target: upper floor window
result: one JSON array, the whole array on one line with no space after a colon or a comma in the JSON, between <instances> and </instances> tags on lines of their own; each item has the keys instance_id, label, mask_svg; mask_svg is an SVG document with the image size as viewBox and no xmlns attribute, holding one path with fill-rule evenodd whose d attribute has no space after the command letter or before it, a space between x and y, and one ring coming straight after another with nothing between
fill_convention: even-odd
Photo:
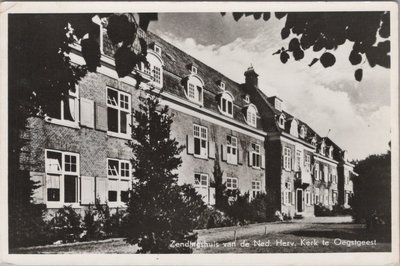
<instances>
[{"instance_id":1,"label":"upper floor window","mask_svg":"<svg viewBox=\"0 0 400 266\"><path fill-rule=\"evenodd\" d=\"M161 47L157 45L154 45L154 50L157 54L161 55Z\"/></svg>"},{"instance_id":2,"label":"upper floor window","mask_svg":"<svg viewBox=\"0 0 400 266\"><path fill-rule=\"evenodd\" d=\"M311 157L310 155L306 155L305 158L305 166L307 171L310 171L311 167Z\"/></svg>"},{"instance_id":3,"label":"upper floor window","mask_svg":"<svg viewBox=\"0 0 400 266\"><path fill-rule=\"evenodd\" d=\"M227 137L227 162L233 164L237 164L237 157L238 159L237 150L237 138L229 135Z\"/></svg>"},{"instance_id":4,"label":"upper floor window","mask_svg":"<svg viewBox=\"0 0 400 266\"><path fill-rule=\"evenodd\" d=\"M246 103L250 103L250 97L247 93L244 98L244 100Z\"/></svg>"},{"instance_id":5,"label":"upper floor window","mask_svg":"<svg viewBox=\"0 0 400 266\"><path fill-rule=\"evenodd\" d=\"M302 152L300 150L296 150L296 167L298 171L301 170L301 162Z\"/></svg>"},{"instance_id":6,"label":"upper floor window","mask_svg":"<svg viewBox=\"0 0 400 266\"><path fill-rule=\"evenodd\" d=\"M319 163L315 163L314 172L314 174L315 180L319 180L320 178L320 170Z\"/></svg>"},{"instance_id":7,"label":"upper floor window","mask_svg":"<svg viewBox=\"0 0 400 266\"><path fill-rule=\"evenodd\" d=\"M198 70L196 66L192 65L191 66L191 71L193 74L197 74L198 73L197 69Z\"/></svg>"},{"instance_id":8,"label":"upper floor window","mask_svg":"<svg viewBox=\"0 0 400 266\"><path fill-rule=\"evenodd\" d=\"M262 158L261 154L260 145L253 143L251 145L250 160L251 158L250 164L252 167L256 167L257 168L261 167L261 162Z\"/></svg>"},{"instance_id":9,"label":"upper floor window","mask_svg":"<svg viewBox=\"0 0 400 266\"><path fill-rule=\"evenodd\" d=\"M208 152L208 135L207 128L199 125L194 124L193 128L194 144L194 155L198 157L205 158L207 158Z\"/></svg>"},{"instance_id":10,"label":"upper floor window","mask_svg":"<svg viewBox=\"0 0 400 266\"><path fill-rule=\"evenodd\" d=\"M304 125L302 125L300 129L300 137L304 139L306 136L306 129Z\"/></svg>"},{"instance_id":11,"label":"upper floor window","mask_svg":"<svg viewBox=\"0 0 400 266\"><path fill-rule=\"evenodd\" d=\"M65 203L78 203L78 195L79 197L78 188L79 184L78 180L79 172L79 154L69 152L65 152L50 150L46 150L45 164L46 178L46 194L48 207L52 207L51 204L59 204L60 206Z\"/></svg>"},{"instance_id":12,"label":"upper floor window","mask_svg":"<svg viewBox=\"0 0 400 266\"><path fill-rule=\"evenodd\" d=\"M63 125L77 127L79 119L79 86L75 86L75 91L69 90L67 95L62 95L61 101L56 101L48 106L48 116L46 120L54 123Z\"/></svg>"},{"instance_id":13,"label":"upper floor window","mask_svg":"<svg viewBox=\"0 0 400 266\"><path fill-rule=\"evenodd\" d=\"M317 144L317 140L315 136L314 136L311 141L311 144L314 146L318 145Z\"/></svg>"},{"instance_id":14,"label":"upper floor window","mask_svg":"<svg viewBox=\"0 0 400 266\"><path fill-rule=\"evenodd\" d=\"M328 182L328 166L326 165L324 165L323 170L323 178L325 182Z\"/></svg>"},{"instance_id":15,"label":"upper floor window","mask_svg":"<svg viewBox=\"0 0 400 266\"><path fill-rule=\"evenodd\" d=\"M247 111L246 120L248 124L254 127L257 127L257 111L256 107L252 104L250 104L247 109Z\"/></svg>"},{"instance_id":16,"label":"upper floor window","mask_svg":"<svg viewBox=\"0 0 400 266\"><path fill-rule=\"evenodd\" d=\"M202 105L203 103L203 81L198 77L194 75L192 75L188 78L187 83L185 89L185 93L188 99L191 101Z\"/></svg>"},{"instance_id":17,"label":"upper floor window","mask_svg":"<svg viewBox=\"0 0 400 266\"><path fill-rule=\"evenodd\" d=\"M325 146L325 141L323 140L320 147L320 154L325 155L325 150L326 144Z\"/></svg>"},{"instance_id":18,"label":"upper floor window","mask_svg":"<svg viewBox=\"0 0 400 266\"><path fill-rule=\"evenodd\" d=\"M224 92L221 97L220 99L219 110L224 114L232 117L233 115L233 97L230 93L226 92Z\"/></svg>"},{"instance_id":19,"label":"upper floor window","mask_svg":"<svg viewBox=\"0 0 400 266\"><path fill-rule=\"evenodd\" d=\"M108 201L111 203L115 202L120 203L127 202L129 198L129 192L131 180L131 171L130 162L126 160L112 159L108 159L107 163L108 191Z\"/></svg>"},{"instance_id":20,"label":"upper floor window","mask_svg":"<svg viewBox=\"0 0 400 266\"><path fill-rule=\"evenodd\" d=\"M285 127L285 122L286 122L285 120L286 118L284 114L282 114L279 116L279 119L278 123L280 128L284 129Z\"/></svg>"},{"instance_id":21,"label":"upper floor window","mask_svg":"<svg viewBox=\"0 0 400 266\"><path fill-rule=\"evenodd\" d=\"M151 76L152 84L160 89L163 85L163 70L162 72L163 67L163 63L162 59L160 55L161 53L161 48L155 44L154 49L155 53L150 50L149 50L146 58L149 64L147 68L144 68L143 72L150 76ZM158 54L157 49L159 49L159 53Z\"/></svg>"},{"instance_id":22,"label":"upper floor window","mask_svg":"<svg viewBox=\"0 0 400 266\"><path fill-rule=\"evenodd\" d=\"M292 152L290 148L286 147L284 148L283 165L285 170L291 170L292 166L292 157L291 159L292 155L291 152Z\"/></svg>"},{"instance_id":23,"label":"upper floor window","mask_svg":"<svg viewBox=\"0 0 400 266\"><path fill-rule=\"evenodd\" d=\"M332 158L333 158L333 150L334 150L333 146L330 146L329 151L329 157Z\"/></svg>"},{"instance_id":24,"label":"upper floor window","mask_svg":"<svg viewBox=\"0 0 400 266\"><path fill-rule=\"evenodd\" d=\"M298 124L297 120L293 118L290 125L290 134L296 137L298 137Z\"/></svg>"},{"instance_id":25,"label":"upper floor window","mask_svg":"<svg viewBox=\"0 0 400 266\"><path fill-rule=\"evenodd\" d=\"M131 96L127 93L116 90L115 89L107 88L107 111L108 131L112 133L118 134L124 136L129 136L130 130L129 122L131 115Z\"/></svg>"},{"instance_id":26,"label":"upper floor window","mask_svg":"<svg viewBox=\"0 0 400 266\"><path fill-rule=\"evenodd\" d=\"M233 177L227 177L226 184L226 188L229 190L234 190L238 189L238 179Z\"/></svg>"}]
</instances>

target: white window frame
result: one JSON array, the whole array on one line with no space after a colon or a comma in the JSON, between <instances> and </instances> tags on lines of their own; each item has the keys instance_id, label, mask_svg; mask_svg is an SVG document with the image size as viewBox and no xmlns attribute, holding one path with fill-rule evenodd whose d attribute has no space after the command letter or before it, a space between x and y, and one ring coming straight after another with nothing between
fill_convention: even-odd
<instances>
[{"instance_id":1,"label":"white window frame","mask_svg":"<svg viewBox=\"0 0 400 266\"><path fill-rule=\"evenodd\" d=\"M283 204L286 205L291 205L291 201L292 189L291 183L287 182L285 183L284 196L284 200Z\"/></svg>"},{"instance_id":2,"label":"white window frame","mask_svg":"<svg viewBox=\"0 0 400 266\"><path fill-rule=\"evenodd\" d=\"M246 103L250 103L250 96L249 95L245 95L244 100Z\"/></svg>"},{"instance_id":3,"label":"white window frame","mask_svg":"<svg viewBox=\"0 0 400 266\"><path fill-rule=\"evenodd\" d=\"M239 189L238 180L238 178L234 177L227 177L226 180L226 189L230 190L234 190Z\"/></svg>"},{"instance_id":4,"label":"white window frame","mask_svg":"<svg viewBox=\"0 0 400 266\"><path fill-rule=\"evenodd\" d=\"M314 169L315 180L320 180L320 164L317 162L315 162Z\"/></svg>"},{"instance_id":5,"label":"white window frame","mask_svg":"<svg viewBox=\"0 0 400 266\"><path fill-rule=\"evenodd\" d=\"M192 76L190 76L187 81L185 91L184 91L186 96L190 101L200 105L203 105L204 101L204 86L202 80L196 75ZM198 79L197 80L197 81L194 80Z\"/></svg>"},{"instance_id":6,"label":"white window frame","mask_svg":"<svg viewBox=\"0 0 400 266\"><path fill-rule=\"evenodd\" d=\"M329 166L325 165L323 167L323 176L324 182L328 182L329 180L328 172L329 173L328 167Z\"/></svg>"},{"instance_id":7,"label":"white window frame","mask_svg":"<svg viewBox=\"0 0 400 266\"><path fill-rule=\"evenodd\" d=\"M302 151L300 150L296 150L296 167L297 171L301 171L302 161Z\"/></svg>"},{"instance_id":8,"label":"white window frame","mask_svg":"<svg viewBox=\"0 0 400 266\"><path fill-rule=\"evenodd\" d=\"M233 96L229 93L228 92L224 92L220 98L219 106L218 107L220 112L225 115L231 117L233 117L234 104L234 100Z\"/></svg>"},{"instance_id":9,"label":"white window frame","mask_svg":"<svg viewBox=\"0 0 400 266\"><path fill-rule=\"evenodd\" d=\"M261 147L260 145L255 143L251 143L251 165L253 168L260 169L261 167L261 162L262 158L261 157Z\"/></svg>"},{"instance_id":10,"label":"white window frame","mask_svg":"<svg viewBox=\"0 0 400 266\"><path fill-rule=\"evenodd\" d=\"M195 172L193 177L194 179L194 187L198 193L198 194L203 196L202 199L203 200L205 204L210 204L209 200L210 196L209 190L210 184L209 174L199 173ZM200 177L199 178L198 181L196 176Z\"/></svg>"},{"instance_id":11,"label":"white window frame","mask_svg":"<svg viewBox=\"0 0 400 266\"><path fill-rule=\"evenodd\" d=\"M304 139L306 135L306 129L304 125L302 127L301 125L300 132L300 137Z\"/></svg>"},{"instance_id":12,"label":"white window frame","mask_svg":"<svg viewBox=\"0 0 400 266\"><path fill-rule=\"evenodd\" d=\"M68 102L73 99L74 107L75 118L73 121L65 119L64 108L65 103L65 99L61 99L60 104L59 102L60 112L60 118L54 118L48 115L45 116L45 120L48 122L59 125L69 127L76 128L80 128L79 125L80 110L79 103L79 87L77 84L75 87L75 92L70 91L69 89Z\"/></svg>"},{"instance_id":13,"label":"white window frame","mask_svg":"<svg viewBox=\"0 0 400 266\"><path fill-rule=\"evenodd\" d=\"M220 88L223 90L225 90L225 84L222 80L220 83Z\"/></svg>"},{"instance_id":14,"label":"white window frame","mask_svg":"<svg viewBox=\"0 0 400 266\"><path fill-rule=\"evenodd\" d=\"M192 65L191 67L191 71L193 74L197 74L198 72L198 70L196 66Z\"/></svg>"},{"instance_id":15,"label":"white window frame","mask_svg":"<svg viewBox=\"0 0 400 266\"><path fill-rule=\"evenodd\" d=\"M292 157L291 159L292 155L291 154L292 150L290 148L286 147L284 147L284 168L285 170L290 171L292 166Z\"/></svg>"},{"instance_id":16,"label":"white window frame","mask_svg":"<svg viewBox=\"0 0 400 266\"><path fill-rule=\"evenodd\" d=\"M283 129L285 128L285 122L286 118L284 114L282 114L279 116L278 123L279 127Z\"/></svg>"},{"instance_id":17,"label":"white window frame","mask_svg":"<svg viewBox=\"0 0 400 266\"><path fill-rule=\"evenodd\" d=\"M338 203L338 192L335 190L333 190L332 193L332 204L334 205Z\"/></svg>"},{"instance_id":18,"label":"white window frame","mask_svg":"<svg viewBox=\"0 0 400 266\"><path fill-rule=\"evenodd\" d=\"M194 151L193 153L195 157L206 159L207 159L208 155L208 128L197 124L193 124L193 138L194 144L193 142ZM200 153L196 155L196 138L197 140L198 138L200 147L199 148ZM204 142L205 146L203 148L203 144Z\"/></svg>"},{"instance_id":19,"label":"white window frame","mask_svg":"<svg viewBox=\"0 0 400 266\"><path fill-rule=\"evenodd\" d=\"M311 169L311 156L308 154L306 154L305 159L305 166L307 172L308 170L308 173Z\"/></svg>"},{"instance_id":20,"label":"white window frame","mask_svg":"<svg viewBox=\"0 0 400 266\"><path fill-rule=\"evenodd\" d=\"M128 93L120 91L111 87L107 87L106 95L107 113L107 122L110 118L108 116L108 108L112 108L117 110L118 114L118 132L110 131L108 128L108 123L107 126L107 133L108 135L122 138L129 139L131 135L131 126L130 128L131 121L131 117L132 113L131 108L131 95ZM126 133L122 133L121 130L121 112L126 112ZM115 101L108 96L108 91L111 90L117 92L117 101ZM125 100L121 101L121 96L127 97L127 102ZM128 107L121 107L121 103L127 103L127 106Z\"/></svg>"},{"instance_id":21,"label":"white window frame","mask_svg":"<svg viewBox=\"0 0 400 266\"><path fill-rule=\"evenodd\" d=\"M255 198L261 193L261 181L257 180L252 180L251 196L253 200Z\"/></svg>"},{"instance_id":22,"label":"white window frame","mask_svg":"<svg viewBox=\"0 0 400 266\"><path fill-rule=\"evenodd\" d=\"M227 163L233 164L236 165L238 160L238 138L231 135L227 135L227 143L226 147L227 151Z\"/></svg>"},{"instance_id":23,"label":"white window frame","mask_svg":"<svg viewBox=\"0 0 400 266\"><path fill-rule=\"evenodd\" d=\"M330 146L329 151L329 158L333 158L333 146Z\"/></svg>"},{"instance_id":24,"label":"white window frame","mask_svg":"<svg viewBox=\"0 0 400 266\"><path fill-rule=\"evenodd\" d=\"M132 185L132 169L131 164L129 160L126 160L114 158L107 158L107 178L109 182L112 181L116 181L117 189L117 200L115 201L110 201L109 198L109 190L108 188L106 197L110 207L114 207L125 206L126 204L122 200L122 191L123 185L121 185L125 182L128 182L128 188L131 189ZM114 168L115 169L110 168L109 161L114 161L118 162L118 171ZM122 174L122 166L123 164L128 165L128 176ZM115 174L110 174L110 172L113 173L115 172ZM126 172L126 168L124 168L125 170Z\"/></svg>"},{"instance_id":25,"label":"white window frame","mask_svg":"<svg viewBox=\"0 0 400 266\"><path fill-rule=\"evenodd\" d=\"M45 163L46 181L46 185L45 200L47 208L60 208L64 205L70 205L75 208L80 207L80 156L78 153L61 151L57 150L49 149L45 149ZM65 175L72 176L76 176L76 202L65 202ZM49 201L48 198L48 185L47 187L48 176L59 176L59 201ZM47 152L52 152L61 154L61 165L59 165L59 169L55 171L49 168L49 159L47 156ZM66 171L65 167L66 163L66 156L76 156L76 171Z\"/></svg>"},{"instance_id":26,"label":"white window frame","mask_svg":"<svg viewBox=\"0 0 400 266\"><path fill-rule=\"evenodd\" d=\"M311 195L309 191L306 191L305 194L305 202L306 206L311 206Z\"/></svg>"},{"instance_id":27,"label":"white window frame","mask_svg":"<svg viewBox=\"0 0 400 266\"><path fill-rule=\"evenodd\" d=\"M252 104L250 104L247 109L246 116L246 120L247 124L253 127L257 127L257 111L256 107Z\"/></svg>"}]
</instances>

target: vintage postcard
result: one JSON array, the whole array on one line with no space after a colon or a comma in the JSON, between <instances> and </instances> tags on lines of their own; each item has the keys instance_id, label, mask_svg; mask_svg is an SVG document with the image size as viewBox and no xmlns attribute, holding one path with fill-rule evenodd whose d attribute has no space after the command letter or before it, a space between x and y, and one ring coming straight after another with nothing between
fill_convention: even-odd
<instances>
[{"instance_id":1,"label":"vintage postcard","mask_svg":"<svg viewBox=\"0 0 400 266\"><path fill-rule=\"evenodd\" d=\"M378 265L399 263L398 147L398 5L394 2L181 2L30 2L2 2L1 7L1 146L5 160L1 160L1 262L17 264L198 265L290 264L331 265Z\"/></svg>"}]
</instances>

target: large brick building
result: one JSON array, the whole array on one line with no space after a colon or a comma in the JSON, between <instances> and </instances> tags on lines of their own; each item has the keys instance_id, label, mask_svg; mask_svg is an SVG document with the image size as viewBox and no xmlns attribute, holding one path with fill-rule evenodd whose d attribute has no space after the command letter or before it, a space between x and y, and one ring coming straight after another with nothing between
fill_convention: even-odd
<instances>
[{"instance_id":1,"label":"large brick building","mask_svg":"<svg viewBox=\"0 0 400 266\"><path fill-rule=\"evenodd\" d=\"M108 40L105 30L101 30L101 64L96 73L89 73L78 85L75 92L71 92L68 99L55 104L55 109L44 119L32 117L29 121L29 129L26 133L31 141L26 154L32 179L40 182L41 187L35 191L35 202L45 203L48 209L56 209L68 204L81 210L97 198L113 207L123 207L132 176L130 162L132 155L126 143L130 136L133 110L138 108L140 95L144 95L148 87L163 88L162 104L169 106L173 118L172 135L187 148L181 155L183 163L179 170L179 182L193 184L209 206L215 204L215 191L213 187L213 168L215 163L219 163L223 172L223 179L228 189L238 189L242 193L249 192L251 198L265 191L273 200L274 208L290 215L313 215L315 204L321 203L331 208L335 203L348 205L348 196L352 193L351 176L353 166L345 160L344 151L329 139L321 137L306 124L285 111L282 101L277 97L268 97L258 88L257 75L252 67L244 71L245 83L237 83L150 32L146 38L149 45L147 58L151 68L142 67L127 77L118 78L115 68L112 46ZM71 52L72 63L85 64L78 45ZM134 75L140 73L144 81L140 85L143 89L137 90Z\"/></svg>"}]
</instances>

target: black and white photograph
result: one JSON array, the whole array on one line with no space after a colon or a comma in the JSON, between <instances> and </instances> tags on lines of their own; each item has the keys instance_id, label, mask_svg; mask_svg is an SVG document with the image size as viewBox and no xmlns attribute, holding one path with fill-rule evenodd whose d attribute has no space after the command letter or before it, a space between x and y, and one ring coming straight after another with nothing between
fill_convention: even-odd
<instances>
[{"instance_id":1,"label":"black and white photograph","mask_svg":"<svg viewBox=\"0 0 400 266\"><path fill-rule=\"evenodd\" d=\"M305 264L376 264L398 263L398 170L398 7L396 2L308 3L296 2L290 6L281 2L249 3L164 2L154 3L29 3L6 2L1 5L2 66L1 70L3 159L1 174L2 214L0 262L37 264L52 254L66 264L81 264L81 260L68 261L67 255L87 256L90 264L118 264L111 256L118 255L136 260L125 260L131 264L152 264L157 262L140 261L154 255L161 264L165 254L176 254L168 257L170 264L269 264L268 256L276 255L275 264L296 263L297 255L305 256ZM253 263L245 258L253 254L266 255ZM200 258L190 262L178 261L183 254L192 254L187 259ZM111 255L103 261L95 256ZM28 260L34 253L37 261ZM240 254L237 260L228 255Z\"/></svg>"}]
</instances>

